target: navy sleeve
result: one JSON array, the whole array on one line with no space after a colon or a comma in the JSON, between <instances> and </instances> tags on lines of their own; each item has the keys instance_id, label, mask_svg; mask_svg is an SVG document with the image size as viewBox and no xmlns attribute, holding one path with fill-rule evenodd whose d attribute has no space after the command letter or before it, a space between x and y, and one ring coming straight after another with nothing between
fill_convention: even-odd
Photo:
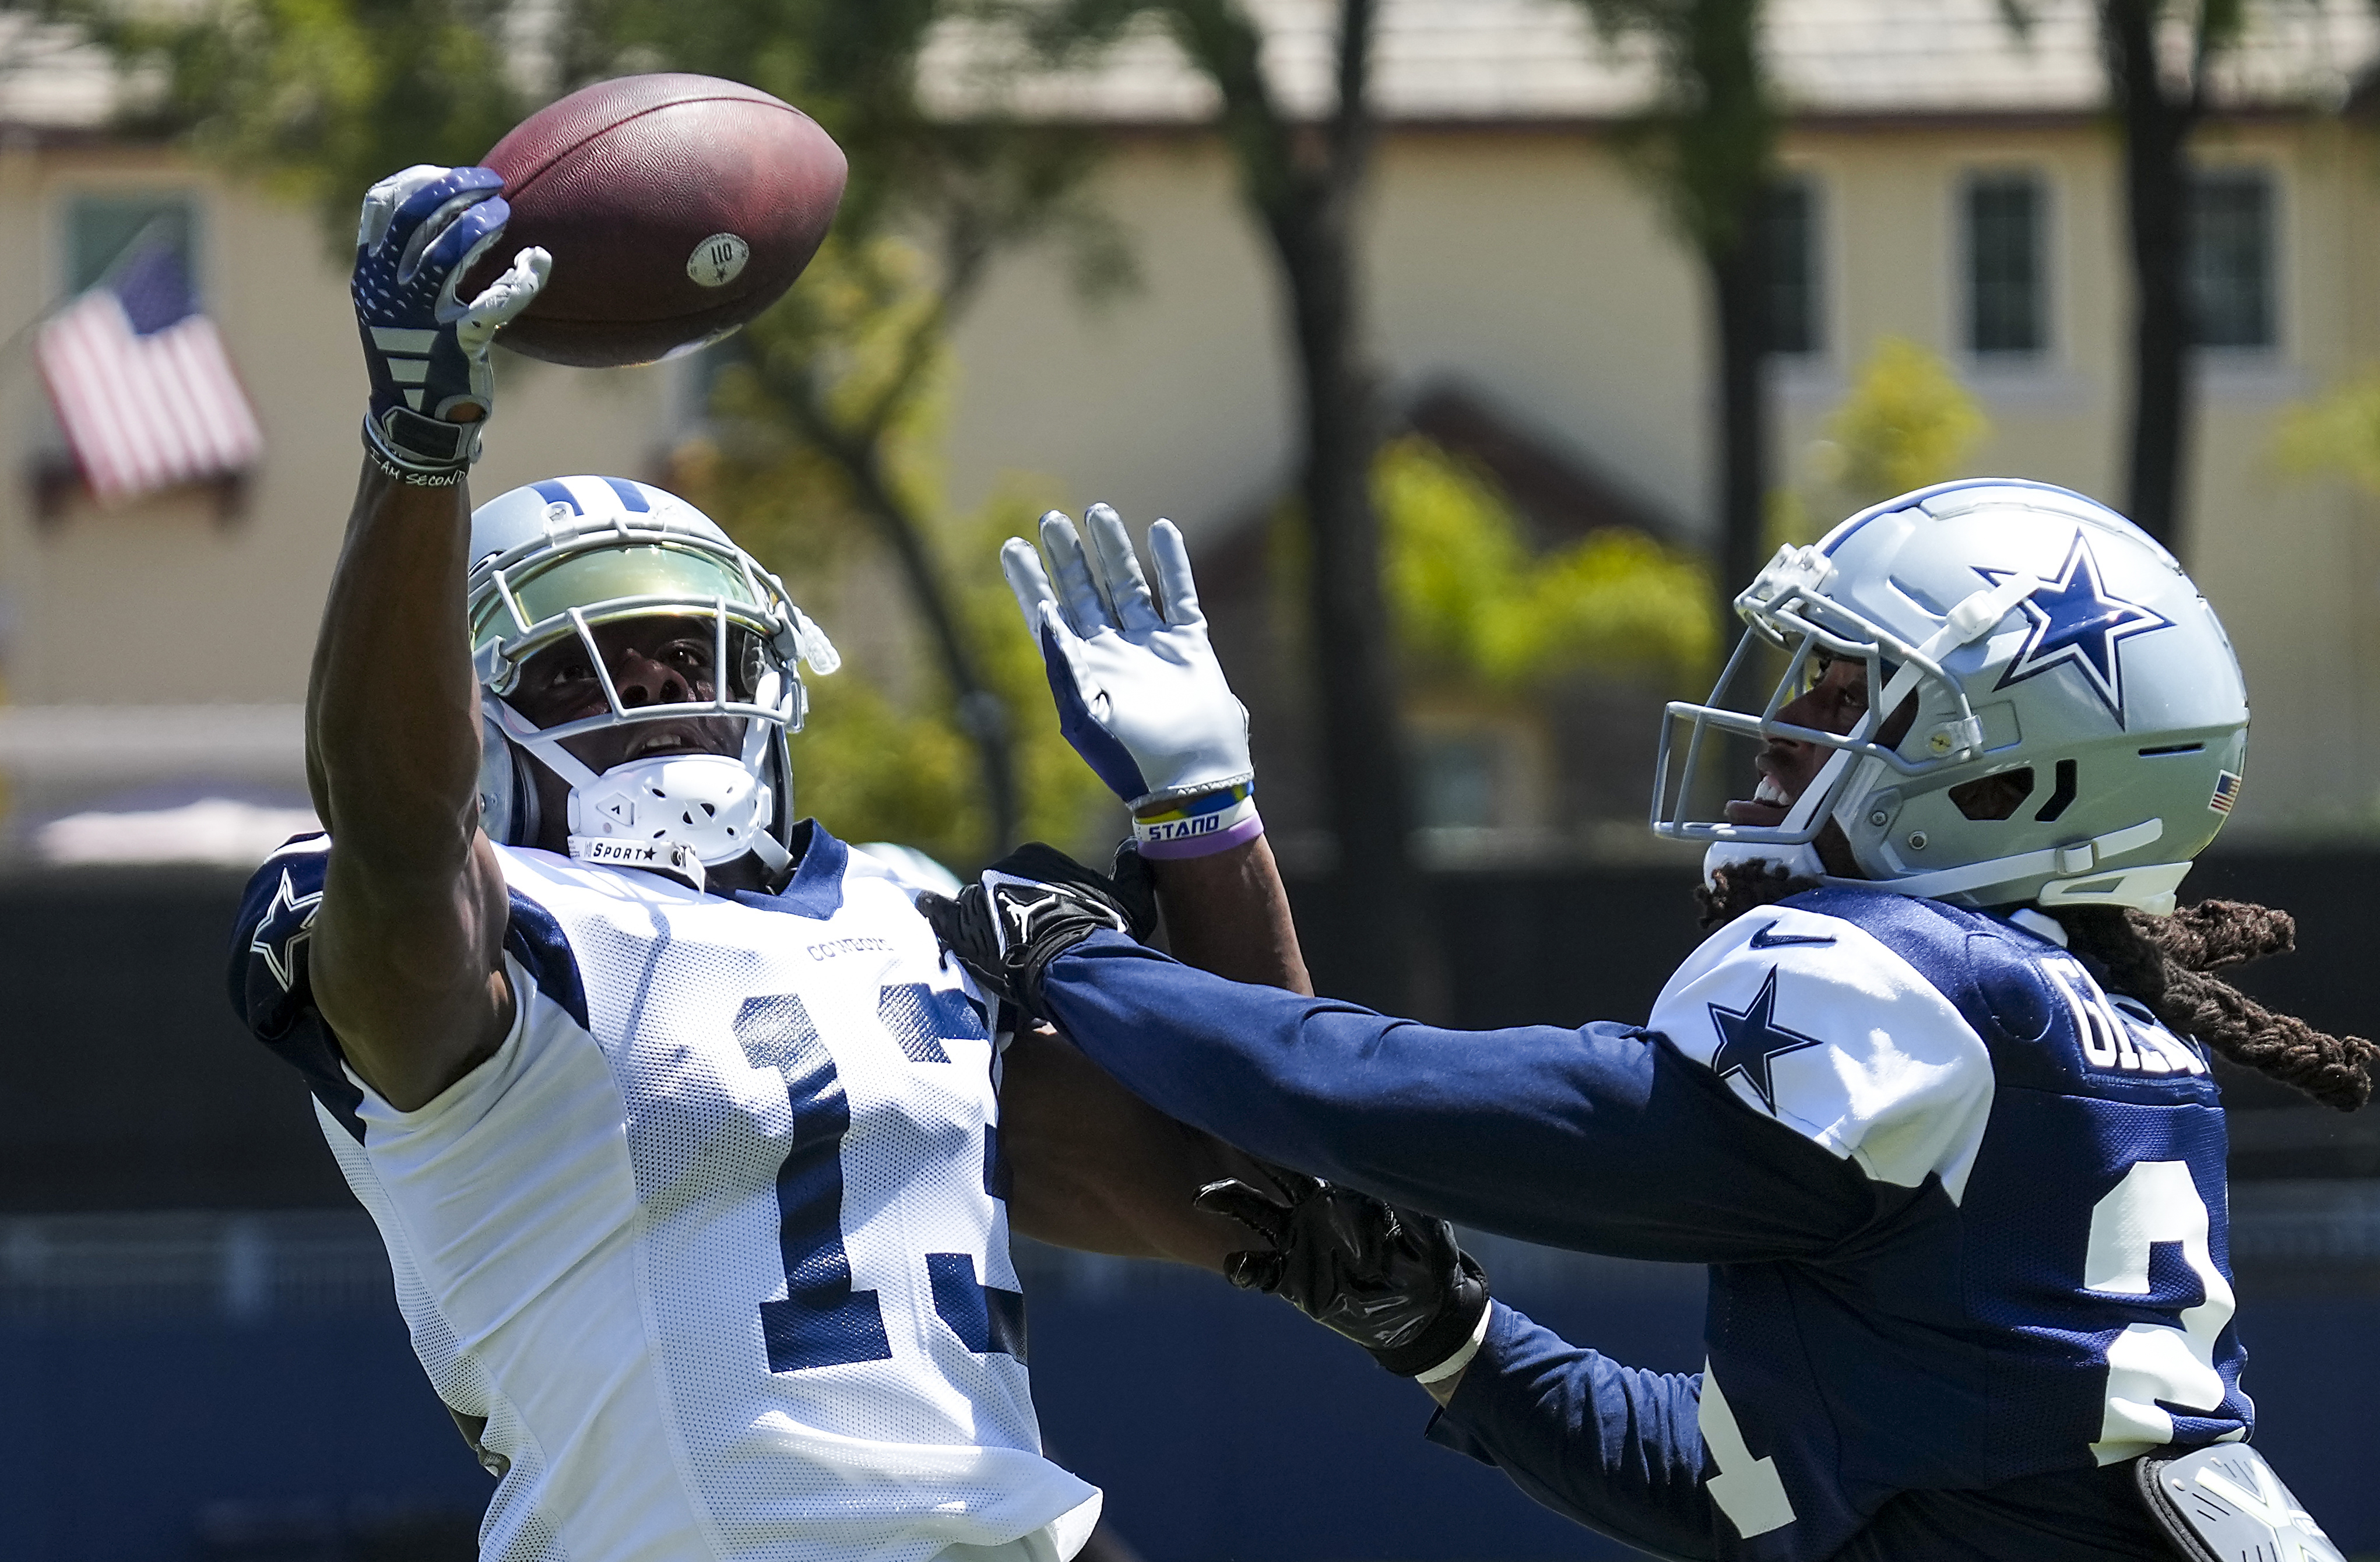
<instances>
[{"instance_id":1,"label":"navy sleeve","mask_svg":"<svg viewBox=\"0 0 2380 1562\"><path fill-rule=\"evenodd\" d=\"M327 871L328 837L315 833L287 842L256 871L247 887L229 949L229 994L233 1007L258 1039L301 1073L317 1100L360 1144L365 1134L358 1112L363 1095L345 1074L339 1041L313 1005L308 974L309 949Z\"/></svg>"},{"instance_id":2,"label":"navy sleeve","mask_svg":"<svg viewBox=\"0 0 2380 1562\"><path fill-rule=\"evenodd\" d=\"M1870 1181L1853 1166L1745 1107L1706 1071L1644 1030L1611 1023L1460 1033L1384 1017L1352 1005L1230 982L1182 965L1113 933L1099 933L1052 962L1045 976L1045 1003L1061 1030L1122 1084L1164 1111L1257 1156L1488 1230L1581 1251L1681 1262L1739 1262L1822 1254L1912 1193Z\"/></svg>"},{"instance_id":3,"label":"navy sleeve","mask_svg":"<svg viewBox=\"0 0 2380 1562\"><path fill-rule=\"evenodd\" d=\"M1590 1350L1573 1346L1500 1302L1487 1335L1451 1402L1429 1424L1429 1440L1500 1468L1527 1496L1578 1523L1658 1556L1699 1559L1716 1556L1719 1532L1704 1481L1704 1447L1698 1425L1700 1374L1660 1374L1623 1366Z\"/></svg>"}]
</instances>

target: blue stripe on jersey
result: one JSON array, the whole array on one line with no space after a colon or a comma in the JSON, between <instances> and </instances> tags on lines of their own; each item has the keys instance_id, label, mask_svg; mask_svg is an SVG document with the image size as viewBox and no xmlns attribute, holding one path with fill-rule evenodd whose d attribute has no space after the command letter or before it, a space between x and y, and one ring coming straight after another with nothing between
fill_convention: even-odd
<instances>
[{"instance_id":1,"label":"blue stripe on jersey","mask_svg":"<svg viewBox=\"0 0 2380 1562\"><path fill-rule=\"evenodd\" d=\"M589 1028L587 1002L577 960L556 919L543 908L516 890L509 893L509 914L504 947L521 963L543 995L564 1010L583 1029Z\"/></svg>"},{"instance_id":2,"label":"blue stripe on jersey","mask_svg":"<svg viewBox=\"0 0 2380 1562\"><path fill-rule=\"evenodd\" d=\"M997 1124L988 1123L985 1130L983 1176L984 1191L993 1198L1004 1201L1010 1197L1014 1183L1013 1169L1002 1150Z\"/></svg>"},{"instance_id":3,"label":"blue stripe on jersey","mask_svg":"<svg viewBox=\"0 0 2380 1562\"><path fill-rule=\"evenodd\" d=\"M831 918L842 908L843 881L849 859L849 848L824 829L812 818L798 825L790 845L800 862L792 878L782 891L774 895L738 890L734 896L739 902L762 910L780 912L817 920Z\"/></svg>"},{"instance_id":4,"label":"blue stripe on jersey","mask_svg":"<svg viewBox=\"0 0 2380 1562\"><path fill-rule=\"evenodd\" d=\"M972 1354L1005 1353L1023 1362L1026 1358L1025 1308L1023 1294L984 1285L978 1280L974 1257L968 1253L929 1253L926 1255L935 1310Z\"/></svg>"}]
</instances>

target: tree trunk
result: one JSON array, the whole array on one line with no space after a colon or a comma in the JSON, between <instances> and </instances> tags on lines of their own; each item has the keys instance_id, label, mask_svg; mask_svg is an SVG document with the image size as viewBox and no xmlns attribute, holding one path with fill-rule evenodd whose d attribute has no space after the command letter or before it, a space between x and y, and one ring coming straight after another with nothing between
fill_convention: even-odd
<instances>
[{"instance_id":1,"label":"tree trunk","mask_svg":"<svg viewBox=\"0 0 2380 1562\"><path fill-rule=\"evenodd\" d=\"M1347 923L1360 922L1366 936L1351 942L1336 972L1341 990L1394 1013L1430 1007L1429 961L1422 925L1419 879L1411 857L1410 783L1402 733L1395 647L1381 587L1381 542L1368 479L1381 430L1377 377L1363 357L1350 199L1309 199L1271 224L1283 266L1301 366L1305 455L1301 485L1311 546L1309 611L1318 689L1324 781L1339 859L1333 884Z\"/></svg>"},{"instance_id":2,"label":"tree trunk","mask_svg":"<svg viewBox=\"0 0 2380 1562\"><path fill-rule=\"evenodd\" d=\"M2102 0L2103 42L2124 135L2127 209L2136 297L2128 499L2130 518L2178 554L2183 520L2186 445L2191 416L2190 354L2192 333L2187 287L2189 184L2186 143L2198 114L2194 92L2178 102L2169 97L2157 67L2155 0Z\"/></svg>"},{"instance_id":3,"label":"tree trunk","mask_svg":"<svg viewBox=\"0 0 2380 1562\"><path fill-rule=\"evenodd\" d=\"M1338 0L1335 112L1321 125L1298 125L1277 104L1260 67L1264 39L1250 13L1232 0L1172 0L1166 7L1183 47L1218 86L1224 103L1219 127L1241 171L1244 190L1277 251L1299 362L1305 447L1300 486L1311 547L1309 600L1327 812L1338 843L1336 924L1363 927L1327 975L1334 988L1394 1012L1429 1009L1437 997L1431 946L1423 935L1420 885L1412 862L1410 790L1400 719L1396 651L1381 587L1381 544L1368 481L1381 425L1378 378L1365 356L1354 224L1375 131L1368 98L1370 48L1380 0Z\"/></svg>"},{"instance_id":4,"label":"tree trunk","mask_svg":"<svg viewBox=\"0 0 2380 1562\"><path fill-rule=\"evenodd\" d=\"M1717 583L1722 635L1734 624L1732 601L1766 563L1768 419L1764 368L1768 347L1767 256L1762 210L1755 200L1753 211L1739 214L1733 245L1705 254L1714 299L1718 401L1715 453L1720 478L1720 546L1715 551L1719 576Z\"/></svg>"}]
</instances>

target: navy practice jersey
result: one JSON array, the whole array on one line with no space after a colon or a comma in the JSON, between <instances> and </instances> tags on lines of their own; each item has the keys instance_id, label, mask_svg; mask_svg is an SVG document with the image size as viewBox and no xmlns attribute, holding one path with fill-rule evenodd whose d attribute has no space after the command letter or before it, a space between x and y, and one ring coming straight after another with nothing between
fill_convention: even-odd
<instances>
[{"instance_id":1,"label":"navy practice jersey","mask_svg":"<svg viewBox=\"0 0 2380 1562\"><path fill-rule=\"evenodd\" d=\"M1099 1493L1043 1458L1027 1386L1022 1293L1007 1251L1005 1160L998 1154L995 1044L978 1001L890 869L812 827L795 842L800 866L780 894L706 895L661 876L498 847L511 901L502 963L515 997L515 1022L496 1051L426 1105L398 1110L356 1076L312 1001L307 964L329 844L320 836L284 847L253 879L233 946L233 998L257 1035L307 1076L325 1138L388 1247L399 1303L433 1387L505 1465L480 1535L487 1562L1057 1562L1080 1548L1099 1513Z\"/></svg>"},{"instance_id":2,"label":"navy practice jersey","mask_svg":"<svg viewBox=\"0 0 2380 1562\"><path fill-rule=\"evenodd\" d=\"M1712 936L1665 987L1649 1024L1451 1033L1190 971L1109 933L1051 963L1046 1001L1060 1027L1120 1080L1160 1108L1262 1156L1492 1231L1580 1251L1712 1265L1704 1373L1636 1371L1560 1340L1502 1304L1432 1437L1500 1466L1536 1498L1597 1529L1662 1555L1754 1558L2170 1556L2134 1497L2124 1462L2153 1447L2245 1437L2251 1425L2227 1254L2224 1120L2204 1057L2054 944L1991 915L1878 891L1829 888L1745 915Z\"/></svg>"}]
</instances>

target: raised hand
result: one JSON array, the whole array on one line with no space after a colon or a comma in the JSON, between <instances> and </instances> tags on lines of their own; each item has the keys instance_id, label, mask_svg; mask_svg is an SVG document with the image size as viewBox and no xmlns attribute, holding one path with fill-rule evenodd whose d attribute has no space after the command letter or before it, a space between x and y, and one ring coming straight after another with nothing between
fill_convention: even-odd
<instances>
[{"instance_id":1,"label":"raised hand","mask_svg":"<svg viewBox=\"0 0 2380 1562\"><path fill-rule=\"evenodd\" d=\"M419 485L445 486L458 481L479 451L480 428L493 408L493 378L488 351L497 329L529 305L550 272L551 259L542 248L524 248L504 272L468 304L456 297L463 274L500 238L510 213L498 175L485 168L452 169L418 164L374 185L363 200L351 292L371 381L364 433L368 449L390 475Z\"/></svg>"},{"instance_id":2,"label":"raised hand","mask_svg":"<svg viewBox=\"0 0 2380 1562\"><path fill-rule=\"evenodd\" d=\"M1162 518L1149 529L1149 550L1158 589L1153 594L1122 521L1109 506L1095 503L1086 514L1082 532L1059 511L1045 515L1038 528L1050 571L1030 543L1013 538L1002 551L1002 568L1042 652L1065 737L1116 794L1135 810L1183 799L1221 797L1223 805L1202 814L1177 810L1187 822L1177 832L1143 830L1143 850L1161 856L1172 832L1187 838L1219 833L1219 815L1245 805L1253 775L1245 709L1232 694L1211 648L1182 535ZM1253 805L1245 805L1246 837L1255 834Z\"/></svg>"}]
</instances>

